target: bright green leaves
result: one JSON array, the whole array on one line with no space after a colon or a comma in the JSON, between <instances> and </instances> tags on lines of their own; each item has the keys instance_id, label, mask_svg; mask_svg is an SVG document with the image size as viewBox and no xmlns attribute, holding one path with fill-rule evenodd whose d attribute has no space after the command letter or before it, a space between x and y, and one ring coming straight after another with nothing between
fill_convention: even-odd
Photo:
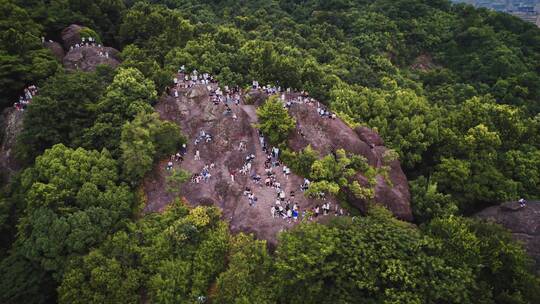
<instances>
[{"instance_id":1,"label":"bright green leaves","mask_svg":"<svg viewBox=\"0 0 540 304\"><path fill-rule=\"evenodd\" d=\"M122 231L115 234L98 249L94 249L86 256L76 259L70 264L59 289L59 303L137 303L141 300L139 290L144 289L153 303L193 303L200 296L208 297L207 290L215 278L225 267L225 258L229 244L229 234L227 225L219 220L220 212L216 208L200 207L189 210L178 203L174 203L162 214L150 214L140 221L129 226L126 232Z\"/></svg>"},{"instance_id":2,"label":"bright green leaves","mask_svg":"<svg viewBox=\"0 0 540 304\"><path fill-rule=\"evenodd\" d=\"M20 221L18 238L15 246L19 248L26 258L40 264L45 270L50 271L59 279L68 259L79 254L83 254L92 246L98 245L111 232L121 226L121 221L130 215L133 202L133 196L126 187L118 184L117 165L108 152L87 151L81 148L73 150L57 144L36 159L35 166L25 171L22 180L22 185L27 190L25 198L27 207L26 213Z\"/></svg>"},{"instance_id":3,"label":"bright green leaves","mask_svg":"<svg viewBox=\"0 0 540 304\"><path fill-rule=\"evenodd\" d=\"M395 82L386 80L389 84L385 90L380 90L349 86L343 83L336 85L330 93L331 105L334 110L354 119L355 122L366 125L377 130L385 140L386 144L397 151L403 164L408 167L412 167L421 161L422 155L438 138L439 123L436 118L438 114L437 109L429 106L426 99L418 95L413 90L397 88Z\"/></svg>"},{"instance_id":4,"label":"bright green leaves","mask_svg":"<svg viewBox=\"0 0 540 304\"><path fill-rule=\"evenodd\" d=\"M254 240L253 236L240 233L231 239L229 254L228 258L229 262L227 270L221 273L217 279L216 295L213 299L214 303L225 304L234 303L238 304L259 303L266 304L275 303L276 293L272 288L271 276L273 272L273 260L266 247L266 241Z\"/></svg>"},{"instance_id":5,"label":"bright green leaves","mask_svg":"<svg viewBox=\"0 0 540 304\"><path fill-rule=\"evenodd\" d=\"M123 172L127 180L135 183L140 180L152 167L154 160L174 153L179 147L184 140L177 125L173 123L160 120L157 113L150 114L141 112L131 121L123 125L120 146L122 152L121 159L123 166Z\"/></svg>"},{"instance_id":6,"label":"bright green leaves","mask_svg":"<svg viewBox=\"0 0 540 304\"><path fill-rule=\"evenodd\" d=\"M284 105L276 96L272 96L261 106L257 110L257 115L259 119L259 123L257 127L265 134L271 143L278 145L283 143L287 140L290 133L296 126L296 121L292 118L284 107Z\"/></svg>"}]
</instances>

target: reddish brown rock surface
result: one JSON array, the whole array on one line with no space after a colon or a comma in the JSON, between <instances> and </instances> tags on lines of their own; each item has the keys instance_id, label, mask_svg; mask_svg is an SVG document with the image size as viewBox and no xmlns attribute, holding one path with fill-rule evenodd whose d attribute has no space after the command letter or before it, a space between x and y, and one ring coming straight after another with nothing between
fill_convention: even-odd
<instances>
[{"instance_id":1,"label":"reddish brown rock surface","mask_svg":"<svg viewBox=\"0 0 540 304\"><path fill-rule=\"evenodd\" d=\"M81 43L81 39L80 32L83 28L82 26L75 24L73 24L69 26L62 30L61 35L63 43L63 46L65 50L69 50L70 48L71 47Z\"/></svg>"},{"instance_id":2,"label":"reddish brown rock surface","mask_svg":"<svg viewBox=\"0 0 540 304\"><path fill-rule=\"evenodd\" d=\"M14 155L14 149L17 136L22 131L23 113L25 112L19 111L12 107L4 109L0 122L0 129L3 133L0 149L0 184L7 182L14 173L18 171L20 167Z\"/></svg>"},{"instance_id":3,"label":"reddish brown rock surface","mask_svg":"<svg viewBox=\"0 0 540 304\"><path fill-rule=\"evenodd\" d=\"M76 70L87 71L94 71L98 65L103 64L115 67L119 65L120 61L118 57L119 52L116 49L108 47L101 47L89 45L69 50L63 59L63 64L66 69L72 71ZM104 55L107 51L108 57Z\"/></svg>"},{"instance_id":4,"label":"reddish brown rock surface","mask_svg":"<svg viewBox=\"0 0 540 304\"><path fill-rule=\"evenodd\" d=\"M45 43L44 41L44 46L49 49L50 49L54 56L60 61L62 61L65 55L62 45L56 42L46 41Z\"/></svg>"},{"instance_id":5,"label":"reddish brown rock surface","mask_svg":"<svg viewBox=\"0 0 540 304\"><path fill-rule=\"evenodd\" d=\"M540 272L540 202L536 201L532 202L529 202L525 208L520 208L518 202L512 202L504 203L498 206L489 207L478 213L477 217L493 221L500 224L509 230L510 230L514 238L522 242L530 256L536 261L536 270Z\"/></svg>"},{"instance_id":6,"label":"reddish brown rock surface","mask_svg":"<svg viewBox=\"0 0 540 304\"><path fill-rule=\"evenodd\" d=\"M215 106L210 100L208 91L202 84L190 89L178 88L180 97L164 96L155 107L162 119L177 122L188 139L188 149L184 162L175 162L173 167L186 169L192 173L199 173L204 165L215 164L210 180L199 184L188 182L181 186L181 193L191 205L217 205L223 209L223 218L229 222L232 231L254 232L258 238L268 240L272 245L277 241L277 232L291 228L295 224L279 218L272 218L270 209L276 199L275 189L256 185L249 177L237 173L233 183L229 172L241 169L246 155L254 153L253 171L264 177L264 163L265 157L254 126L257 122L256 106L261 104L265 98L260 92L248 92L247 99L257 105L230 105L237 119L225 114L226 106L221 103ZM322 118L317 114L314 106L302 104L293 104L289 113L297 119L297 129L291 137L289 143L294 150L300 150L309 144L322 155L328 154L334 149L343 148L350 152L365 156L371 166L378 167L382 166L382 156L387 149L382 146L371 146L360 138L356 131L352 129L339 119ZM401 169L398 160L390 164L389 178L392 185L388 184L381 175L376 180L375 195L377 202L387 206L398 218L412 220L407 180ZM169 173L165 168L169 158L160 161L146 177L143 184L147 202L144 212L160 212L174 199L174 195L167 192L166 177ZM296 191L295 201L299 206L301 211L310 209L316 205L321 205L323 201L306 198L299 189L304 179L292 173L287 180L280 167L275 170L276 176L288 198L290 191ZM254 207L248 206L248 199L241 194L246 186L251 188L259 201ZM194 141L202 129L213 136L213 142L194 145ZM332 210L331 215L321 216L316 220L326 221L334 216L336 202L335 198L329 198ZM359 209L365 208L366 202L352 201ZM246 142L246 151L239 151L240 141ZM200 153L200 160L193 159L197 149ZM371 138L377 138L374 133Z\"/></svg>"},{"instance_id":7,"label":"reddish brown rock surface","mask_svg":"<svg viewBox=\"0 0 540 304\"><path fill-rule=\"evenodd\" d=\"M263 186L258 186L248 176L237 173L234 182L230 178L230 172L241 168L247 155L254 154L253 171L262 176L264 175L264 167L265 155L259 142L256 130L253 126L257 121L254 105L230 105L237 119L233 120L232 115L225 115L226 108L223 104L215 105L210 101L208 91L201 85L188 90L182 89L178 100L171 96L164 96L156 106L156 110L160 113L162 119L172 121L181 126L183 132L188 138L188 149L184 162L174 164L175 168L182 168L193 173L199 173L205 165L215 164L215 169L209 171L212 175L207 184L203 181L199 184L188 182L181 186L181 194L192 205L217 205L223 210L223 218L228 221L232 232L253 232L258 238L267 240L272 244L276 244L278 232L290 228L295 225L281 218L271 218L271 207L276 199L276 189ZM175 197L166 191L166 177L168 173L165 168L169 159L163 159L145 179L144 186L147 202L145 212L162 211ZM304 178L291 174L287 179L282 171L281 166L273 170L288 198L291 191L297 191L294 200L303 211L323 202L307 199L299 189ZM196 147L193 142L202 129L213 136L212 143L199 143ZM247 198L242 193L245 187L250 187L259 201L254 206L249 206ZM246 142L246 151L239 151L240 141ZM200 152L200 160L194 160L195 150ZM330 198L333 209L336 200ZM328 219L331 215L317 219L319 220Z\"/></svg>"},{"instance_id":8,"label":"reddish brown rock surface","mask_svg":"<svg viewBox=\"0 0 540 304\"><path fill-rule=\"evenodd\" d=\"M291 115L297 119L297 130L289 141L289 146L298 151L310 145L322 155L331 154L332 150L343 149L352 153L364 156L372 167L380 168L383 166L383 156L387 149L382 146L383 142L379 135L373 131L364 127L353 130L340 119L321 118L317 113L315 105L293 104L290 111ZM393 212L398 218L409 221L413 219L410 204L410 196L407 178L401 168L400 164L397 160L388 164L390 168L389 178L392 183L388 184L382 176L377 176L375 190L375 202L383 205ZM367 202L350 197L351 203L361 210L365 212ZM358 176L361 185L366 180L363 176Z\"/></svg>"}]
</instances>

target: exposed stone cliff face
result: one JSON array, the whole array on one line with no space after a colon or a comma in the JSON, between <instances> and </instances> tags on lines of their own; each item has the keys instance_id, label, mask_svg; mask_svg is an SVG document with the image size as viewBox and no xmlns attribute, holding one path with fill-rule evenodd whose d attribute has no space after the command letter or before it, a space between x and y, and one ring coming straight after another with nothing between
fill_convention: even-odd
<instances>
[{"instance_id":1,"label":"exposed stone cliff face","mask_svg":"<svg viewBox=\"0 0 540 304\"><path fill-rule=\"evenodd\" d=\"M381 175L377 176L375 188L375 202L385 206L399 218L408 221L412 220L412 211L410 205L410 196L407 178L402 170L398 160L393 161L388 164L384 164L383 157L387 149L379 135L371 129L363 127L353 130L340 119L321 118L317 113L315 105L292 105L290 112L297 122L297 129L289 141L289 146L294 150L298 151L310 145L322 155L326 155L337 149L342 149L355 154L364 156L372 167L379 168L386 166L390 169L388 174L389 182ZM349 201L363 212L367 209L367 202L350 196ZM356 180L365 185L365 177L358 175Z\"/></svg>"},{"instance_id":2,"label":"exposed stone cliff face","mask_svg":"<svg viewBox=\"0 0 540 304\"><path fill-rule=\"evenodd\" d=\"M3 111L0 121L0 129L3 133L0 149L0 184L7 182L12 175L20 168L14 156L14 148L16 141L18 135L22 129L22 119L23 111L18 111L11 106Z\"/></svg>"},{"instance_id":3,"label":"exposed stone cliff face","mask_svg":"<svg viewBox=\"0 0 540 304\"><path fill-rule=\"evenodd\" d=\"M500 224L511 231L515 239L523 242L528 253L536 262L536 270L540 272L540 202L529 202L525 208L520 208L518 203L514 202L509 203L505 203L498 206L489 207L485 209L477 214L478 217L494 221Z\"/></svg>"},{"instance_id":4,"label":"exposed stone cliff face","mask_svg":"<svg viewBox=\"0 0 540 304\"><path fill-rule=\"evenodd\" d=\"M94 71L98 65L103 64L115 67L119 65L120 61L118 55L119 53L116 49L108 47L88 46L82 46L84 47L75 48L68 51L62 61L65 68L71 71L78 70L85 71Z\"/></svg>"},{"instance_id":5,"label":"exposed stone cliff face","mask_svg":"<svg viewBox=\"0 0 540 304\"><path fill-rule=\"evenodd\" d=\"M171 90L171 95L165 95L155 107L162 119L178 123L188 140L187 153L183 162L174 162L173 168L182 168L194 173L199 173L205 165L214 164L215 168L210 171L211 177L207 182L193 183L185 183L181 188L182 195L192 205L216 205L223 209L223 218L229 222L232 231L254 232L259 238L268 240L272 244L276 244L278 232L292 227L295 223L271 216L271 209L276 199L276 190L263 185L256 185L249 175L243 175L238 172L244 163L245 157L251 154L255 156L251 173L264 176L264 161L267 157L263 152L255 126L258 121L255 108L265 102L267 96L259 92L249 92L242 96L242 103L238 105L230 104L231 114L226 114L226 107L223 103L213 104L205 85L196 85L189 89L178 87ZM370 165L377 168L383 167L383 156L386 150L378 134L366 128L352 129L339 119L321 118L316 112L316 106L305 104L293 104L288 112L297 120L297 128L291 135L288 145L297 151L310 145L322 156L331 153L333 149L343 148L349 152L364 156ZM397 160L385 165L389 168L387 179L380 175L376 177L375 189L375 200L388 208L398 217L405 220L412 220L408 182ZM167 158L158 163L151 173L146 176L144 186L147 201L145 212L161 211L174 199L174 195L167 191ZM323 201L306 198L299 190L304 178L293 173L287 177L283 174L282 167L277 167L272 170L288 198L297 203L301 211L310 210L317 205L321 206ZM251 188L258 200L255 206L249 206L247 198L242 193L246 186ZM193 143L202 130L211 134L213 139L210 143L203 142ZM319 217L315 220L324 221L334 216L335 207L338 203L335 198L329 197L332 207L331 215ZM362 210L366 209L366 202L352 199L353 204ZM178 99L172 96L175 89L180 93ZM245 145L245 150L238 149L242 141ZM230 176L230 172L237 172L233 181ZM201 159L193 157L198 149ZM290 191L296 191L296 197L290 197ZM358 180L363 181L365 177L358 175Z\"/></svg>"},{"instance_id":6,"label":"exposed stone cliff face","mask_svg":"<svg viewBox=\"0 0 540 304\"><path fill-rule=\"evenodd\" d=\"M80 33L83 28L82 26L75 24L73 24L69 26L62 30L61 35L63 43L63 46L65 50L69 50L70 48L71 47L81 43L82 42Z\"/></svg>"},{"instance_id":7,"label":"exposed stone cliff face","mask_svg":"<svg viewBox=\"0 0 540 304\"><path fill-rule=\"evenodd\" d=\"M72 71L76 70L87 71L94 71L97 65L104 64L114 67L118 66L120 64L119 53L115 48L100 46L96 43L92 44L84 43L83 45L80 33L83 27L75 24L72 24L63 30L61 34L64 48L67 52L61 61L66 69ZM78 43L79 47L75 47Z\"/></svg>"}]
</instances>

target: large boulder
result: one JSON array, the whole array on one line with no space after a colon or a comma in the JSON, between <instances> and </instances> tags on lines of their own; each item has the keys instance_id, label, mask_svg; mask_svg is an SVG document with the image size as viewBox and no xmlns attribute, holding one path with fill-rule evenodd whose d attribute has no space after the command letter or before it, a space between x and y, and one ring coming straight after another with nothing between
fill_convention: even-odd
<instances>
[{"instance_id":1,"label":"large boulder","mask_svg":"<svg viewBox=\"0 0 540 304\"><path fill-rule=\"evenodd\" d=\"M45 43L44 41L44 46L49 49L50 49L54 56L61 62L63 59L65 55L64 50L61 45L57 42L50 41L46 41Z\"/></svg>"},{"instance_id":2,"label":"large boulder","mask_svg":"<svg viewBox=\"0 0 540 304\"><path fill-rule=\"evenodd\" d=\"M535 269L540 272L540 202L534 201L536 202L529 202L525 208L521 208L517 202L512 202L504 203L498 206L489 207L483 210L476 215L477 217L493 221L501 225L510 230L514 238L522 242L530 256L536 261Z\"/></svg>"},{"instance_id":3,"label":"large boulder","mask_svg":"<svg viewBox=\"0 0 540 304\"><path fill-rule=\"evenodd\" d=\"M384 141L383 140L379 134L373 130L367 127L362 126L360 127L355 128L355 131L359 138L366 143L372 147L378 146L382 146L384 145Z\"/></svg>"},{"instance_id":4,"label":"large boulder","mask_svg":"<svg viewBox=\"0 0 540 304\"><path fill-rule=\"evenodd\" d=\"M114 67L118 66L120 64L119 53L116 49L109 47L100 47L93 45L70 49L63 59L63 64L66 69L72 71L78 70L87 71L93 71L96 69L97 65L104 64ZM108 56L104 55L108 52Z\"/></svg>"},{"instance_id":5,"label":"large boulder","mask_svg":"<svg viewBox=\"0 0 540 304\"><path fill-rule=\"evenodd\" d=\"M82 26L74 24L72 24L64 29L61 33L64 49L67 50L72 46L73 46L82 42L80 33L83 28Z\"/></svg>"},{"instance_id":6,"label":"large boulder","mask_svg":"<svg viewBox=\"0 0 540 304\"><path fill-rule=\"evenodd\" d=\"M276 189L255 184L249 174L243 175L239 171L244 164L247 155L253 154L255 158L252 164L252 171L263 176L265 170L264 165L266 158L254 127L257 122L256 108L252 105L230 105L231 112L229 115L223 102L215 106L205 86L200 85L189 89L177 88L180 94L178 98L165 94L155 107L161 118L178 124L187 139L187 152L183 162L174 162L174 168L182 168L192 173L200 173L204 165L215 164L210 171L212 177L206 182L187 182L181 186L181 194L190 205L212 205L220 207L223 211L223 218L229 222L229 226L232 231L253 233L259 238L268 240L269 244L276 244L278 232L291 228L300 221L294 222L271 216L270 209L276 201ZM176 196L167 189L167 178L169 173L165 168L170 158L166 157L146 177L143 183L147 202L144 212L158 212L164 209ZM290 197L291 191L297 191L294 200L301 210L308 210L321 202L307 198L299 191L303 178L292 173L286 177L280 168L274 168L276 177L285 193ZM259 201L253 206L249 206L247 197L242 194L245 187L250 187ZM203 130L214 138L209 142L203 141L195 145L194 141ZM200 151L200 159L194 159L195 151ZM337 203L335 198L329 198L334 207ZM230 176L230 172L237 172L233 181ZM330 217L319 216L317 220ZM240 143L244 143L244 148L240 149ZM217 84L209 84L215 88Z\"/></svg>"},{"instance_id":7,"label":"large boulder","mask_svg":"<svg viewBox=\"0 0 540 304\"><path fill-rule=\"evenodd\" d=\"M413 220L408 182L398 160L392 161L388 164L384 162L384 156L387 150L383 145L383 141L377 133L367 128L352 129L340 119L321 118L318 114L315 105L293 104L289 112L297 120L297 128L289 140L288 144L294 151L300 151L309 145L321 155L327 155L338 149L343 149L351 153L364 156L370 165L379 169L389 168L387 176L380 175L376 177L374 190L375 194L375 202L383 205L391 211L397 217L408 222ZM367 210L368 202L349 195L349 201L361 211ZM362 186L367 186L367 179L359 174L356 178Z\"/></svg>"},{"instance_id":8,"label":"large boulder","mask_svg":"<svg viewBox=\"0 0 540 304\"><path fill-rule=\"evenodd\" d=\"M200 85L195 85L188 90L186 96L191 99L198 98L205 96L209 94L209 92L206 86L204 85L202 85L198 84Z\"/></svg>"},{"instance_id":9,"label":"large boulder","mask_svg":"<svg viewBox=\"0 0 540 304\"><path fill-rule=\"evenodd\" d=\"M14 173L20 169L20 167L16 160L14 153L14 148L17 137L22 130L23 120L23 112L19 111L12 107L4 109L0 119L0 130L2 130L0 152L0 184L7 182Z\"/></svg>"},{"instance_id":10,"label":"large boulder","mask_svg":"<svg viewBox=\"0 0 540 304\"><path fill-rule=\"evenodd\" d=\"M263 150L256 128L258 121L256 106L262 104L267 97L263 92L251 91L241 96L243 100L240 105L230 105L230 114L223 103L214 104L205 85L197 85L188 89L182 86L175 88L179 93L178 99L165 93L155 107L162 119L177 123L188 140L183 162L172 161L173 169L181 168L197 175L207 164L211 179L197 182L196 178L179 186L181 194L189 205L215 205L223 210L222 215L233 232L241 231L255 234L258 238L267 240L270 245L276 245L279 232L289 229L308 217L304 213L327 201L332 205L330 214L312 218L316 221L326 222L340 214L348 214L340 206L337 197L329 196L324 200L307 197L300 191L304 179L293 172L289 175L284 174L281 167L273 168L274 176L285 194L286 199L296 203L302 213L298 221L292 221L270 215L276 200L276 189L263 184L257 185L252 175L240 172L248 155L255 155L250 172L264 177L266 155ZM294 104L289 112L297 121L297 127L288 144L297 151L310 145L321 155L329 154L334 150L342 148L350 152L364 156L370 165L387 171L379 170L380 174L372 181L360 175L355 178L363 185L372 182L376 203L384 205L400 219L412 220L408 183L398 161L384 160L387 149L379 145L372 146L360 138L357 133L340 119L323 119L317 114L315 106ZM171 174L166 168L171 157L165 157L145 177L143 184L145 195L145 213L162 211L178 195L171 192L166 178ZM251 207L243 192L246 187L250 187L258 201ZM356 199L349 201L363 211L368 202ZM199 141L202 130L213 137L210 141ZM369 138L377 138L376 134L371 134ZM211 83L211 87L216 88L217 84Z\"/></svg>"}]
</instances>

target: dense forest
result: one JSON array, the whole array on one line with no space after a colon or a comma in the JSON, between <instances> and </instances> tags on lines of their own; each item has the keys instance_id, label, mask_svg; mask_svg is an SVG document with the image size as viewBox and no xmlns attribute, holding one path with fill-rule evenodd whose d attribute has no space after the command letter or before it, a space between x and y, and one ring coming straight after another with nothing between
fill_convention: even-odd
<instances>
[{"instance_id":1,"label":"dense forest","mask_svg":"<svg viewBox=\"0 0 540 304\"><path fill-rule=\"evenodd\" d=\"M11 107L25 87L35 83L40 92L24 112L23 131L17 138L16 155L23 169L3 185L0 194L0 303L494 303L540 303L540 280L526 251L500 226L469 217L485 207L524 197L530 200L540 199L540 29L513 16L443 0L220 0L88 1L62 0L0 0L0 109ZM376 130L397 154L409 181L415 223L400 222L382 207L372 207L364 216L338 217L327 224L305 223L280 235L275 249L247 234L231 234L217 207L189 207L178 198L165 212L142 215L144 200L139 183L156 161L170 155L186 140L176 125L159 119L153 107L181 66L214 74L221 83L246 87L254 80L310 92L352 126L366 126ZM71 24L85 25L86 34L121 51L119 68L100 66L93 72L67 72L41 40L59 40L60 31Z\"/></svg>"}]
</instances>

